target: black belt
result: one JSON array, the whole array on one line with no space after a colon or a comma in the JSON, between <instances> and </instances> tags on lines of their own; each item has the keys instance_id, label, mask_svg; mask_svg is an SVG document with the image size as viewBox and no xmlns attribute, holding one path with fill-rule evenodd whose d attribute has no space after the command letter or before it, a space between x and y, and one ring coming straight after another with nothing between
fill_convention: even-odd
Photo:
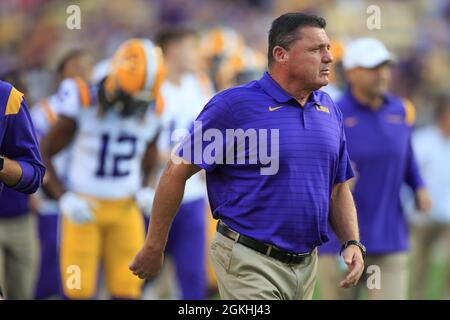
<instances>
[{"instance_id":1,"label":"black belt","mask_svg":"<svg viewBox=\"0 0 450 320\"><path fill-rule=\"evenodd\" d=\"M216 230L221 234L230 239L247 247L265 255L273 258L287 264L299 264L304 262L306 258L311 256L311 252L298 254L285 251L279 249L275 247L253 239L238 233L234 231L227 226L221 221L219 220Z\"/></svg>"}]
</instances>

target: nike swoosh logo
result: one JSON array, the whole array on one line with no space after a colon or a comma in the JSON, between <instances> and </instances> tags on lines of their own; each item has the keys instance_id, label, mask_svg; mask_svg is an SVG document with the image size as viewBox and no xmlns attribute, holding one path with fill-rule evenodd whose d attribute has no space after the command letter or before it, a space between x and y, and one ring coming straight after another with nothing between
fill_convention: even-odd
<instances>
[{"instance_id":1,"label":"nike swoosh logo","mask_svg":"<svg viewBox=\"0 0 450 320\"><path fill-rule=\"evenodd\" d=\"M283 107L284 106L280 106L272 108L273 107L269 106L269 111L274 111L279 109Z\"/></svg>"}]
</instances>

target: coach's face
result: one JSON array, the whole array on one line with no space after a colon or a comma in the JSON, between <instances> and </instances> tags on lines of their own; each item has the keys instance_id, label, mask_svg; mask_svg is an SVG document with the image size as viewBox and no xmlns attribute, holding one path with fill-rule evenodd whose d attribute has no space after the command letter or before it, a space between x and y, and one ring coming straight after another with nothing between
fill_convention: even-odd
<instances>
[{"instance_id":1,"label":"coach's face","mask_svg":"<svg viewBox=\"0 0 450 320\"><path fill-rule=\"evenodd\" d=\"M290 48L286 53L286 64L290 77L302 82L305 86L312 90L316 90L328 84L331 65L333 58L330 52L330 42L324 29L315 27L304 27L298 30L298 39L294 41Z\"/></svg>"},{"instance_id":2,"label":"coach's face","mask_svg":"<svg viewBox=\"0 0 450 320\"><path fill-rule=\"evenodd\" d=\"M352 87L358 90L362 93L369 97L379 96L385 94L388 90L390 85L391 79L391 64L387 62L379 65L373 68L365 68L359 67L352 69L348 70L346 73L348 81Z\"/></svg>"}]
</instances>

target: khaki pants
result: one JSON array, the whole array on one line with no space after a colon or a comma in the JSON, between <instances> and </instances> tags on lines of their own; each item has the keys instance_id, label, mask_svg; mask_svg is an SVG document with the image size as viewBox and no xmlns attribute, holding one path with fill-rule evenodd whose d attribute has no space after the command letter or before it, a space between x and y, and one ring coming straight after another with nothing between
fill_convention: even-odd
<instances>
[{"instance_id":1,"label":"khaki pants","mask_svg":"<svg viewBox=\"0 0 450 320\"><path fill-rule=\"evenodd\" d=\"M222 299L231 300L289 300L312 299L313 291L315 283L315 277L317 266L317 250L301 264L285 264L275 259L266 256L232 240L216 232L213 237L210 249L210 255L217 277L220 295Z\"/></svg>"},{"instance_id":2,"label":"khaki pants","mask_svg":"<svg viewBox=\"0 0 450 320\"><path fill-rule=\"evenodd\" d=\"M339 283L343 280L348 272L347 268L343 269L338 262L337 255L321 255L319 258L319 278L321 298L327 300L352 299L359 299L367 293L368 300L403 300L407 299L408 289L408 254L403 252L401 253L378 255L371 255L367 256L365 261L366 269L357 286L347 289L339 287ZM369 288L369 284L376 285L376 275L378 269L380 272L380 288ZM369 269L370 266L376 266Z\"/></svg>"},{"instance_id":3,"label":"khaki pants","mask_svg":"<svg viewBox=\"0 0 450 320\"><path fill-rule=\"evenodd\" d=\"M31 214L14 218L0 219L0 284L3 288L7 299L15 300L20 299L32 299L38 269L39 249L35 216Z\"/></svg>"},{"instance_id":4,"label":"khaki pants","mask_svg":"<svg viewBox=\"0 0 450 320\"><path fill-rule=\"evenodd\" d=\"M412 248L412 276L411 295L413 299L424 299L427 285L427 276L431 260L432 252L434 246L439 244L443 247L440 253L440 257L445 260L447 272L444 279L442 281L445 287L444 298L450 297L450 225L432 223L425 225L412 226L411 230Z\"/></svg>"},{"instance_id":5,"label":"khaki pants","mask_svg":"<svg viewBox=\"0 0 450 320\"><path fill-rule=\"evenodd\" d=\"M353 300L357 299L357 288L349 288L347 289L339 287L339 283L344 279L346 274L340 267L337 259L337 255L326 254L328 255L319 255L318 262L318 279L320 287L320 298L326 300Z\"/></svg>"}]
</instances>

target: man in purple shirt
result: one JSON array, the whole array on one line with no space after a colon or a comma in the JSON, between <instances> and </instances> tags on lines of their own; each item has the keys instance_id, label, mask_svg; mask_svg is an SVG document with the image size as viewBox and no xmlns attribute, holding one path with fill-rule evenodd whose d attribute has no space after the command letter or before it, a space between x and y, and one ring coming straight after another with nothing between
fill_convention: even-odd
<instances>
[{"instance_id":1,"label":"man in purple shirt","mask_svg":"<svg viewBox=\"0 0 450 320\"><path fill-rule=\"evenodd\" d=\"M4 184L15 190L25 193L34 193L41 184L44 174L44 167L41 161L38 144L23 94L8 83L0 81L0 191Z\"/></svg>"},{"instance_id":2,"label":"man in purple shirt","mask_svg":"<svg viewBox=\"0 0 450 320\"><path fill-rule=\"evenodd\" d=\"M33 193L40 186L44 173L44 168L41 162L37 141L26 103L22 93L6 82L0 81L0 190L0 241L0 272L7 283L6 288L6 295L8 299L31 299L32 295L37 263L37 246L36 229L33 217L29 214L30 210L27 193Z\"/></svg>"},{"instance_id":3,"label":"man in purple shirt","mask_svg":"<svg viewBox=\"0 0 450 320\"><path fill-rule=\"evenodd\" d=\"M361 240L366 246L368 255L366 261L369 289L369 299L406 299L407 292L408 264L407 254L408 246L407 224L400 202L400 189L403 182L414 190L416 197L416 204L419 210L425 212L429 210L431 204L418 169L411 145L411 133L415 114L411 102L388 93L391 71L392 56L380 41L370 38L361 38L350 43L343 58L343 64L349 84L349 88L338 102L344 117L344 124L348 150L356 175L356 182L353 192L357 208ZM341 290L334 284L335 278L342 276L337 270L339 246L338 240L333 236L327 244L320 248L319 270L322 295L324 299L356 298L359 288L355 288L354 292Z\"/></svg>"},{"instance_id":4,"label":"man in purple shirt","mask_svg":"<svg viewBox=\"0 0 450 320\"><path fill-rule=\"evenodd\" d=\"M327 94L317 89L327 84L331 60L329 40L324 29L326 23L323 18L299 13L288 13L274 20L269 35L269 71L259 80L218 93L204 108L190 132L182 142L177 152L185 161L173 156L161 177L156 193L147 241L129 268L140 278L152 278L159 272L163 260L168 231L181 200L186 180L202 169L206 171L208 195L213 215L219 221L210 252L218 280L221 297L225 299L312 299L317 263L317 247L328 240L328 219L343 244L343 255L350 271L340 286L347 287L356 284L363 271L364 248L359 241L355 207L347 181L353 174L347 153L341 113Z\"/></svg>"}]
</instances>

